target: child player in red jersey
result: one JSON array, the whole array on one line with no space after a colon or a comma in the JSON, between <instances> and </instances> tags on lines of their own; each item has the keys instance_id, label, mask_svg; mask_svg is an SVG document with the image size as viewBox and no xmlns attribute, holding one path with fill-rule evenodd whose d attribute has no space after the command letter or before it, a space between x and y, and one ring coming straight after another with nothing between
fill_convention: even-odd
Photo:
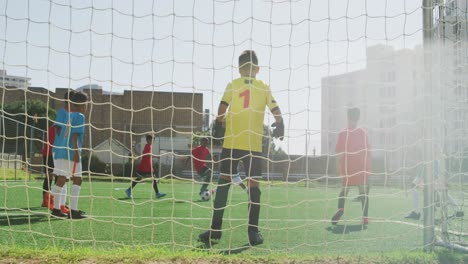
<instances>
[{"instance_id":1,"label":"child player in red jersey","mask_svg":"<svg viewBox=\"0 0 468 264\"><path fill-rule=\"evenodd\" d=\"M157 184L157 178L153 166L152 155L152 151L153 135L146 135L146 143L142 154L143 156L141 161L137 168L136 172L137 176L136 180L132 181L132 185L126 190L126 194L128 198L133 198L132 192L134 187L142 180L143 176L152 176L153 188L155 192L156 198L160 198L166 196L166 194L159 191Z\"/></svg>"},{"instance_id":2,"label":"child player in red jersey","mask_svg":"<svg viewBox=\"0 0 468 264\"><path fill-rule=\"evenodd\" d=\"M337 160L337 172L342 176L342 187L338 199L338 210L332 218L331 223L335 226L342 216L344 212L345 199L349 191L349 186L357 186L359 190L360 198L362 205L363 214L362 225L368 225L369 192L368 177L370 173L371 163L371 156L370 147L366 130L356 126L360 117L360 110L357 108L350 108L347 113L348 119L348 127L340 132L336 146Z\"/></svg>"}]
</instances>

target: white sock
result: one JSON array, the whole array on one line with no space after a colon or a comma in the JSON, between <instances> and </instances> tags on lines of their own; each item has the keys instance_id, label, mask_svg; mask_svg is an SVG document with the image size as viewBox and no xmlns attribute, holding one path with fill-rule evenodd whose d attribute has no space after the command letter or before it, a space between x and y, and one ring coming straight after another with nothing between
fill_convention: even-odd
<instances>
[{"instance_id":1,"label":"white sock","mask_svg":"<svg viewBox=\"0 0 468 264\"><path fill-rule=\"evenodd\" d=\"M78 200L80 193L81 187L77 185L72 185L71 191L70 202L70 209L76 211L78 210Z\"/></svg>"},{"instance_id":2,"label":"white sock","mask_svg":"<svg viewBox=\"0 0 468 264\"><path fill-rule=\"evenodd\" d=\"M60 206L65 206L66 202L67 192L67 184L65 183L62 188L61 190L60 197L59 202L60 200Z\"/></svg>"},{"instance_id":3,"label":"white sock","mask_svg":"<svg viewBox=\"0 0 468 264\"><path fill-rule=\"evenodd\" d=\"M62 189L63 188L56 185L54 185L51 190L54 197L55 197L54 202L54 209L60 209L60 201Z\"/></svg>"},{"instance_id":4,"label":"white sock","mask_svg":"<svg viewBox=\"0 0 468 264\"><path fill-rule=\"evenodd\" d=\"M412 197L413 207L413 211L417 213L420 213L419 202L419 194L417 189L415 187L412 191Z\"/></svg>"}]
</instances>

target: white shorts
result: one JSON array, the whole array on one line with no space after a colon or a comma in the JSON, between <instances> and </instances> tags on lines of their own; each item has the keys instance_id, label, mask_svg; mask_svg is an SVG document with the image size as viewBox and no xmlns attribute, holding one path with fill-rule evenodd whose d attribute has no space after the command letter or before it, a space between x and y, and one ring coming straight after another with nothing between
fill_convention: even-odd
<instances>
[{"instance_id":1,"label":"white shorts","mask_svg":"<svg viewBox=\"0 0 468 264\"><path fill-rule=\"evenodd\" d=\"M54 169L53 174L59 176L64 176L68 179L73 176L76 177L82 177L82 163L80 162L75 164L75 163L76 162L65 159L54 159ZM73 173L73 168L75 169Z\"/></svg>"}]
</instances>

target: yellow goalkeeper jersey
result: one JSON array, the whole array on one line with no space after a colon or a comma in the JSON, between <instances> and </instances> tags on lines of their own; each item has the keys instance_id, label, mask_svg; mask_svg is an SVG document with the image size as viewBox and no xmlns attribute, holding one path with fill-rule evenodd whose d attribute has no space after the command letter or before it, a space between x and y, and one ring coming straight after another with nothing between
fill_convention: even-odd
<instances>
[{"instance_id":1,"label":"yellow goalkeeper jersey","mask_svg":"<svg viewBox=\"0 0 468 264\"><path fill-rule=\"evenodd\" d=\"M228 84L224 93L221 103L228 105L226 120L226 129L223 147L229 149L236 149L261 152L262 148L263 124L266 105L271 111L278 107L269 87L261 81L251 77L241 77Z\"/></svg>"}]
</instances>

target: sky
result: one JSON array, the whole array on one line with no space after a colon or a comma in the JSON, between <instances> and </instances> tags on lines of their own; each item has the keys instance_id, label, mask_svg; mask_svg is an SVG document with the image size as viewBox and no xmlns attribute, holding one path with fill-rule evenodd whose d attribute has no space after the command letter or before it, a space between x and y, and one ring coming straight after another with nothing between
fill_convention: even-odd
<instances>
[{"instance_id":1,"label":"sky","mask_svg":"<svg viewBox=\"0 0 468 264\"><path fill-rule=\"evenodd\" d=\"M257 52L261 69L257 77L269 85L284 114L286 130L286 139L276 144L290 154L311 155L314 149L320 155L321 109L321 78L366 68L366 47L378 44L392 45L396 49L411 48L422 43L422 12L420 0L246 0L239 1L223 0L214 1L202 0L134 0L97 0L93 1L79 0L2 0L0 4L0 68L6 69L8 74L31 77L31 86L45 87L53 90L57 87L77 88L87 84L100 84L105 91L118 92L130 90L188 92L204 93L204 107L215 113L227 83L238 76L237 59L242 50L252 49ZM272 115L267 115L264 122L270 125L273 121Z\"/></svg>"}]
</instances>

